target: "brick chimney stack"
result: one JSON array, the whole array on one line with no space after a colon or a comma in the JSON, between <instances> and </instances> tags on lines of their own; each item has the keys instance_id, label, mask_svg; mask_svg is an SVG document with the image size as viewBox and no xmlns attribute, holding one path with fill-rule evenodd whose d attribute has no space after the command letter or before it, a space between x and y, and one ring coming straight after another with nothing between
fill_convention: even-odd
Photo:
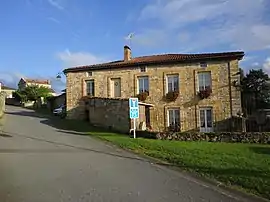
<instances>
[{"instance_id":1,"label":"brick chimney stack","mask_svg":"<svg viewBox=\"0 0 270 202\"><path fill-rule=\"evenodd\" d=\"M124 45L124 61L127 61L131 60L131 51L130 47L126 45L125 47Z\"/></svg>"}]
</instances>

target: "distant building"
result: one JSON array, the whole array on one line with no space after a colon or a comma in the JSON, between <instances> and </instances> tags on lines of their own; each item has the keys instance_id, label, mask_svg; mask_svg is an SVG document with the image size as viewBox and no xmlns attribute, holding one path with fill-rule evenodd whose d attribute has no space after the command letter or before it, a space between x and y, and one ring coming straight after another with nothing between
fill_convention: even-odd
<instances>
[{"instance_id":1,"label":"distant building","mask_svg":"<svg viewBox=\"0 0 270 202\"><path fill-rule=\"evenodd\" d=\"M17 91L16 90L16 89L2 85L1 86L1 92L4 92L5 93L5 97L8 98L12 98L13 96L13 92Z\"/></svg>"},{"instance_id":2,"label":"distant building","mask_svg":"<svg viewBox=\"0 0 270 202\"><path fill-rule=\"evenodd\" d=\"M18 89L22 90L26 87L29 86L33 86L35 85L40 87L42 86L50 89L51 90L51 94L55 96L56 94L54 90L52 89L51 85L50 80L35 79L31 79L21 78L18 84Z\"/></svg>"}]
</instances>

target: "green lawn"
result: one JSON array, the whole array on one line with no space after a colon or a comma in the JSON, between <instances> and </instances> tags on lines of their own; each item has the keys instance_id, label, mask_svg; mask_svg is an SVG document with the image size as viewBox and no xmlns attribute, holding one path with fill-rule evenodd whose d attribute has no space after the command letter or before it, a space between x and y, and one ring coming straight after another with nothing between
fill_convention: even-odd
<instances>
[{"instance_id":1,"label":"green lawn","mask_svg":"<svg viewBox=\"0 0 270 202\"><path fill-rule=\"evenodd\" d=\"M141 138L134 139L124 136L112 133L97 132L93 130L90 134L101 139L111 142L121 147L165 161L172 163L182 168L182 169L194 172L202 176L213 178L226 184L234 187L243 188L247 191L264 197L270 199L270 146L265 145L245 144L214 143L202 142L187 142L167 141L143 139Z\"/></svg>"}]
</instances>

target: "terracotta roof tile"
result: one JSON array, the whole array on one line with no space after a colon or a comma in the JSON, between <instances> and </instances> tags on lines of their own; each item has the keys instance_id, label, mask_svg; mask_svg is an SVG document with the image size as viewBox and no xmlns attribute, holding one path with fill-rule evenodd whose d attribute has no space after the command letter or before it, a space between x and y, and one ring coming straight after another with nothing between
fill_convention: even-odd
<instances>
[{"instance_id":1,"label":"terracotta roof tile","mask_svg":"<svg viewBox=\"0 0 270 202\"><path fill-rule=\"evenodd\" d=\"M31 83L42 84L48 84L49 86L50 82L49 80L32 79L24 79L27 83Z\"/></svg>"},{"instance_id":2,"label":"terracotta roof tile","mask_svg":"<svg viewBox=\"0 0 270 202\"><path fill-rule=\"evenodd\" d=\"M232 59L242 59L244 55L244 52L232 52L214 53L192 54L168 54L158 55L144 56L132 58L131 60L127 61L121 60L115 61L99 64L90 65L74 67L70 68L64 70L64 73L69 72L83 71L87 70L116 68L125 67L131 67L139 65L148 65L159 64L178 63L182 63L205 61L213 60Z\"/></svg>"}]
</instances>

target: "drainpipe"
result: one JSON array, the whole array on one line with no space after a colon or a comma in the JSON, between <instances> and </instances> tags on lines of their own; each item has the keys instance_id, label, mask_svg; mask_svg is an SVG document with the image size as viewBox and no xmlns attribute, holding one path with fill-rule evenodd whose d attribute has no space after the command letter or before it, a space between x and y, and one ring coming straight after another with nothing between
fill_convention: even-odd
<instances>
[{"instance_id":1,"label":"drainpipe","mask_svg":"<svg viewBox=\"0 0 270 202\"><path fill-rule=\"evenodd\" d=\"M230 111L230 119L229 123L230 127L230 131L232 132L232 119L233 115L232 100L232 93L231 78L231 69L230 62L228 62L228 73L229 89L229 95Z\"/></svg>"}]
</instances>

